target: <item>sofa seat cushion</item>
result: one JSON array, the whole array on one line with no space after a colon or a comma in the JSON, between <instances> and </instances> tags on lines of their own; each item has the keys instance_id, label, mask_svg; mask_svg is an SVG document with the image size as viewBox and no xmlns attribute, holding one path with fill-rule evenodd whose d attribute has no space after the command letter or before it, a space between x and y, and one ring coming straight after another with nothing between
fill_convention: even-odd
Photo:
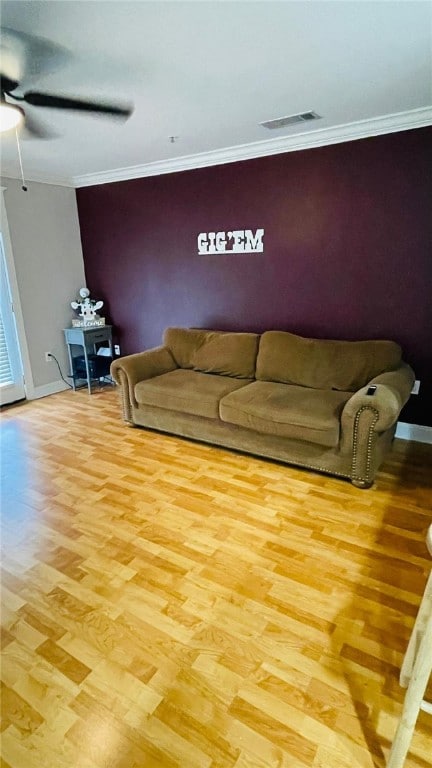
<instances>
[{"instance_id":1,"label":"sofa seat cushion","mask_svg":"<svg viewBox=\"0 0 432 768\"><path fill-rule=\"evenodd\" d=\"M219 418L219 402L221 398L237 389L246 385L248 381L215 375L202 373L181 369L176 370L139 382L135 387L135 397L138 405L154 406L167 409L210 418Z\"/></svg>"},{"instance_id":2,"label":"sofa seat cushion","mask_svg":"<svg viewBox=\"0 0 432 768\"><path fill-rule=\"evenodd\" d=\"M226 395L220 402L220 417L224 421L262 433L303 440L325 446L334 447L338 445L340 434L340 418L343 407L353 393L330 390L310 389L298 386L268 382L256 381L239 390Z\"/></svg>"}]
</instances>

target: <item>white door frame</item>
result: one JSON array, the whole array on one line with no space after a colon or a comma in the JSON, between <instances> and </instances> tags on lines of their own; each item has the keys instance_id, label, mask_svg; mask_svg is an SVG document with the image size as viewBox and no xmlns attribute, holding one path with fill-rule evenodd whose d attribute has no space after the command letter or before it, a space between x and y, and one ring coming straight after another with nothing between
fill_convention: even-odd
<instances>
[{"instance_id":1,"label":"white door frame","mask_svg":"<svg viewBox=\"0 0 432 768\"><path fill-rule=\"evenodd\" d=\"M0 241L0 303L2 334L2 380L0 384L0 406L6 405L24 399L25 394L23 370L13 306L4 253L3 239L1 236Z\"/></svg>"},{"instance_id":2,"label":"white door frame","mask_svg":"<svg viewBox=\"0 0 432 768\"><path fill-rule=\"evenodd\" d=\"M25 328L15 267L12 245L8 223L6 207L4 199L4 193L8 188L1 186L1 215L0 226L2 235L6 267L10 290L13 306L18 340L21 356L24 379L24 389L27 398L33 399L35 390L31 367Z\"/></svg>"}]
</instances>

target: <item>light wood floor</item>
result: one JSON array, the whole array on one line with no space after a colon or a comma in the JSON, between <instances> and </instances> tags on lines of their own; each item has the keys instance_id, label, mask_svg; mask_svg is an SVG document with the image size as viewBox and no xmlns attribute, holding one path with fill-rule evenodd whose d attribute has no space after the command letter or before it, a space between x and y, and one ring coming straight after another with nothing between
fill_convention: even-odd
<instances>
[{"instance_id":1,"label":"light wood floor","mask_svg":"<svg viewBox=\"0 0 432 768\"><path fill-rule=\"evenodd\" d=\"M1 416L3 521L2 620L3 657L1 670L3 711L1 768L365 768L383 766L402 706L397 674L430 565L423 537L431 519L432 446L397 441L373 489L360 491L344 481L130 427L121 421L116 391L107 388L90 396L85 392L66 392L6 410ZM432 719L421 713L406 768L425 768L432 763Z\"/></svg>"}]
</instances>

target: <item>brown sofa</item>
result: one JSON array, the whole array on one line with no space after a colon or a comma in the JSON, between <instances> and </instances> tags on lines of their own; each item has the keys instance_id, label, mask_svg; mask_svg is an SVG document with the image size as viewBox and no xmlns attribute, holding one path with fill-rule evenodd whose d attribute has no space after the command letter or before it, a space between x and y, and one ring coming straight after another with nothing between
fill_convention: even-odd
<instances>
[{"instance_id":1,"label":"brown sofa","mask_svg":"<svg viewBox=\"0 0 432 768\"><path fill-rule=\"evenodd\" d=\"M267 331L261 335L250 333L230 333L169 327L165 332L162 346L115 360L111 366L112 377L120 385L124 420L133 424L243 451L347 478L360 487L369 487L392 441L401 409L408 399L414 380L413 370L401 360L401 348L393 341L338 341L307 339L283 331Z\"/></svg>"}]
</instances>

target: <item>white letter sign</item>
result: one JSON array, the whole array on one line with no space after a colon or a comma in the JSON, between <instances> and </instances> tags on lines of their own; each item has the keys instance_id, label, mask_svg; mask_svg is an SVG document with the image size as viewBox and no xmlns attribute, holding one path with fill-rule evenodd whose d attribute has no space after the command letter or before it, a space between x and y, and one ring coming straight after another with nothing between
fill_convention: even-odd
<instances>
[{"instance_id":1,"label":"white letter sign","mask_svg":"<svg viewBox=\"0 0 432 768\"><path fill-rule=\"evenodd\" d=\"M263 239L264 235L264 229L258 229L254 232L249 229L244 230L237 230L202 233L197 236L198 251L198 255L219 254L263 253L264 249Z\"/></svg>"}]
</instances>

